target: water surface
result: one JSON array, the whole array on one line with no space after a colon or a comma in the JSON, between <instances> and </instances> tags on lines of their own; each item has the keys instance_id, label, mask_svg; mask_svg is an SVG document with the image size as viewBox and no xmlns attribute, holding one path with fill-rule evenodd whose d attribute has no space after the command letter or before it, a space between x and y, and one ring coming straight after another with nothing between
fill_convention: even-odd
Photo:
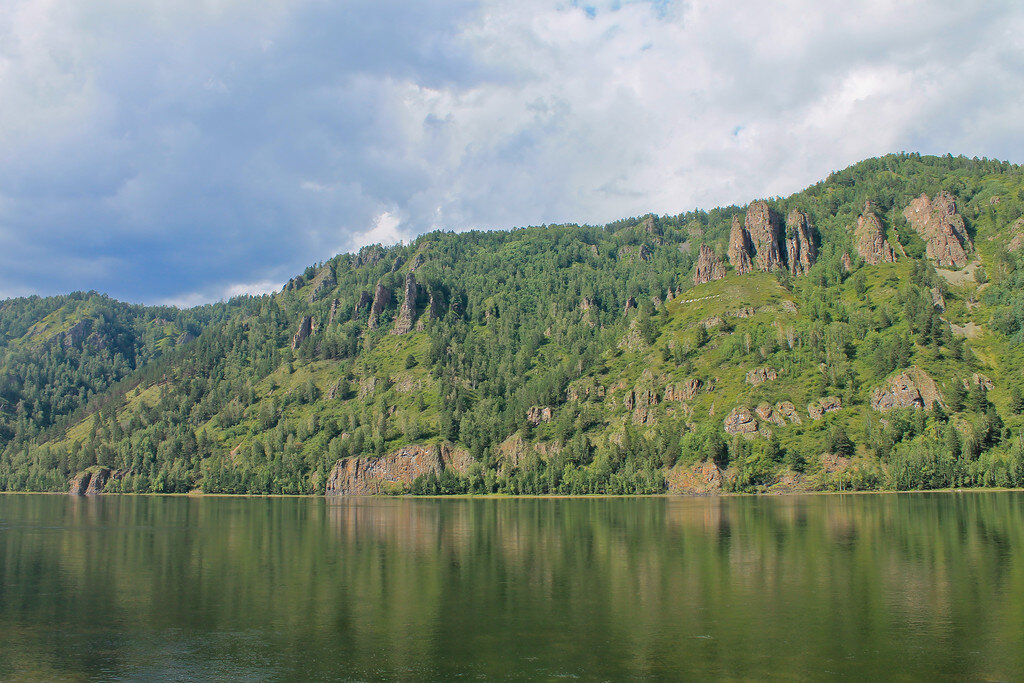
<instances>
[{"instance_id":1,"label":"water surface","mask_svg":"<svg viewBox=\"0 0 1024 683\"><path fill-rule=\"evenodd\" d=\"M789 678L857 677L1020 679L1024 674L1024 493L996 492L788 497L561 499L419 499L209 498L107 496L94 499L39 495L0 495L0 672L31 678L350 678L553 678L696 677Z\"/></svg>"}]
</instances>

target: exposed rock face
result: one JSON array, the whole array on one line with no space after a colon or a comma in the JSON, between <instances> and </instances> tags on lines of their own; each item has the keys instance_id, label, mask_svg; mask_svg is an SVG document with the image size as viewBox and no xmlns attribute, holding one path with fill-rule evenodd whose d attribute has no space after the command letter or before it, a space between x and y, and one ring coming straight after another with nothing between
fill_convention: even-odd
<instances>
[{"instance_id":1,"label":"exposed rock face","mask_svg":"<svg viewBox=\"0 0 1024 683\"><path fill-rule=\"evenodd\" d=\"M738 216L734 216L730 233L728 252L728 257L736 272L740 274L750 273L753 269L751 255L753 250L749 235L742 225Z\"/></svg>"},{"instance_id":2,"label":"exposed rock face","mask_svg":"<svg viewBox=\"0 0 1024 683\"><path fill-rule=\"evenodd\" d=\"M767 403L761 403L755 410L759 418L764 421L773 423L779 426L786 426L787 424L786 420L782 413L777 411Z\"/></svg>"},{"instance_id":3,"label":"exposed rock face","mask_svg":"<svg viewBox=\"0 0 1024 683\"><path fill-rule=\"evenodd\" d=\"M109 468L103 467L89 469L80 473L69 481L69 495L90 496L101 494L106 484L114 473Z\"/></svg>"},{"instance_id":4,"label":"exposed rock face","mask_svg":"<svg viewBox=\"0 0 1024 683\"><path fill-rule=\"evenodd\" d=\"M935 403L944 404L934 380L922 369L916 367L912 367L902 373L888 379L884 384L873 391L871 397L871 406L874 410L883 412L898 408L920 408L931 409Z\"/></svg>"},{"instance_id":5,"label":"exposed rock face","mask_svg":"<svg viewBox=\"0 0 1024 683\"><path fill-rule=\"evenodd\" d=\"M179 346L186 344L192 341L196 338L191 332L185 331L180 334L177 338L175 343Z\"/></svg>"},{"instance_id":6,"label":"exposed rock face","mask_svg":"<svg viewBox=\"0 0 1024 683\"><path fill-rule=\"evenodd\" d=\"M666 386L665 391L665 400L682 402L692 400L699 394L703 386L702 380L694 378L690 378L679 384Z\"/></svg>"},{"instance_id":7,"label":"exposed rock face","mask_svg":"<svg viewBox=\"0 0 1024 683\"><path fill-rule=\"evenodd\" d=\"M677 465L665 473L668 493L678 495L713 495L721 492L723 481L722 471L712 461L704 461L690 466Z\"/></svg>"},{"instance_id":8,"label":"exposed rock face","mask_svg":"<svg viewBox=\"0 0 1024 683\"><path fill-rule=\"evenodd\" d=\"M527 410L526 419L535 426L543 422L550 422L552 418L552 411L550 407L546 406L532 406Z\"/></svg>"},{"instance_id":9,"label":"exposed rock face","mask_svg":"<svg viewBox=\"0 0 1024 683\"><path fill-rule=\"evenodd\" d=\"M316 274L311 283L311 289L309 293L309 301L314 302L320 297L334 288L337 284L333 267L327 264Z\"/></svg>"},{"instance_id":10,"label":"exposed rock face","mask_svg":"<svg viewBox=\"0 0 1024 683\"><path fill-rule=\"evenodd\" d=\"M754 386L758 386L768 381L775 381L778 377L778 371L769 367L762 367L749 371L746 375L746 382Z\"/></svg>"},{"instance_id":11,"label":"exposed rock face","mask_svg":"<svg viewBox=\"0 0 1024 683\"><path fill-rule=\"evenodd\" d=\"M964 388L969 391L972 387L980 387L986 391L992 390L994 388L994 384L990 378L982 374L974 373L971 378L963 380Z\"/></svg>"},{"instance_id":12,"label":"exposed rock face","mask_svg":"<svg viewBox=\"0 0 1024 683\"><path fill-rule=\"evenodd\" d=\"M824 414L842 409L840 397L830 396L824 397L808 405L808 414L812 420L818 420L822 418Z\"/></svg>"},{"instance_id":13,"label":"exposed rock face","mask_svg":"<svg viewBox=\"0 0 1024 683\"><path fill-rule=\"evenodd\" d=\"M880 220L874 212L871 203L867 201L862 215L858 218L855 233L856 248L863 259L870 265L895 262L897 258L896 253L885 237L885 232Z\"/></svg>"},{"instance_id":14,"label":"exposed rock face","mask_svg":"<svg viewBox=\"0 0 1024 683\"><path fill-rule=\"evenodd\" d=\"M844 272L850 272L852 269L852 262L850 257L848 253L844 253L841 258L841 262Z\"/></svg>"},{"instance_id":15,"label":"exposed rock face","mask_svg":"<svg viewBox=\"0 0 1024 683\"><path fill-rule=\"evenodd\" d=\"M777 412L787 418L792 424L802 424L802 420L793 403L788 401L784 401L776 404L775 409Z\"/></svg>"},{"instance_id":16,"label":"exposed rock face","mask_svg":"<svg viewBox=\"0 0 1024 683\"><path fill-rule=\"evenodd\" d=\"M926 242L926 255L945 267L964 267L968 261L968 253L974 247L967 233L963 218L957 211L955 199L949 192L943 191L930 200L925 193L912 201L902 213L910 224Z\"/></svg>"},{"instance_id":17,"label":"exposed rock face","mask_svg":"<svg viewBox=\"0 0 1024 683\"><path fill-rule=\"evenodd\" d=\"M817 246L813 230L810 225L807 214L793 209L788 215L786 221L786 253L791 273L797 276L807 273L817 258Z\"/></svg>"},{"instance_id":18,"label":"exposed rock face","mask_svg":"<svg viewBox=\"0 0 1024 683\"><path fill-rule=\"evenodd\" d=\"M369 292L361 291L354 309L354 315L356 315L362 310L368 306L370 306L373 300L372 296Z\"/></svg>"},{"instance_id":19,"label":"exposed rock face","mask_svg":"<svg viewBox=\"0 0 1024 683\"><path fill-rule=\"evenodd\" d=\"M753 436L758 432L759 426L753 414L748 408L741 406L736 406L725 419L723 424L726 432L734 435Z\"/></svg>"},{"instance_id":20,"label":"exposed rock face","mask_svg":"<svg viewBox=\"0 0 1024 683\"><path fill-rule=\"evenodd\" d=\"M754 246L755 257L758 268L763 271L770 272L786 266L781 249L782 233L778 216L771 210L766 202L762 200L751 202L748 208L745 220L745 228Z\"/></svg>"},{"instance_id":21,"label":"exposed rock face","mask_svg":"<svg viewBox=\"0 0 1024 683\"><path fill-rule=\"evenodd\" d=\"M457 471L464 472L470 461L468 454L446 443L439 446L416 445L405 447L378 458L366 457L354 457L338 461L329 475L326 490L327 496L364 495L374 495L406 492L417 476L433 474L440 475L445 467L451 467Z\"/></svg>"},{"instance_id":22,"label":"exposed rock face","mask_svg":"<svg viewBox=\"0 0 1024 683\"><path fill-rule=\"evenodd\" d=\"M291 348L295 351L312 333L312 325L313 321L312 317L307 315L302 318L297 331L293 337Z\"/></svg>"},{"instance_id":23,"label":"exposed rock face","mask_svg":"<svg viewBox=\"0 0 1024 683\"><path fill-rule=\"evenodd\" d=\"M711 248L703 244L700 247L698 259L695 267L693 279L694 285L703 284L711 281L720 279L725 276L725 268L721 261Z\"/></svg>"},{"instance_id":24,"label":"exposed rock face","mask_svg":"<svg viewBox=\"0 0 1024 683\"><path fill-rule=\"evenodd\" d=\"M417 308L417 302L419 298L421 288L416 281L414 275L410 272L406 278L404 292L404 299L395 322L395 326L392 330L391 334L406 334L412 330L415 320Z\"/></svg>"},{"instance_id":25,"label":"exposed rock face","mask_svg":"<svg viewBox=\"0 0 1024 683\"><path fill-rule=\"evenodd\" d=\"M91 319L84 319L76 322L59 336L65 349L74 346L80 346L86 340L92 328L93 322Z\"/></svg>"},{"instance_id":26,"label":"exposed rock face","mask_svg":"<svg viewBox=\"0 0 1024 683\"><path fill-rule=\"evenodd\" d=\"M333 324L336 318L337 312L341 302L337 299L333 299L330 310L328 324Z\"/></svg>"},{"instance_id":27,"label":"exposed rock face","mask_svg":"<svg viewBox=\"0 0 1024 683\"><path fill-rule=\"evenodd\" d=\"M633 260L648 261L653 253L645 243L640 245L625 245L621 247L618 252L618 260Z\"/></svg>"},{"instance_id":28,"label":"exposed rock face","mask_svg":"<svg viewBox=\"0 0 1024 683\"><path fill-rule=\"evenodd\" d=\"M371 330L377 328L379 324L379 316L391 302L393 296L390 290L385 287L382 283L378 283L375 289L373 301L370 310L370 314L368 326Z\"/></svg>"},{"instance_id":29,"label":"exposed rock face","mask_svg":"<svg viewBox=\"0 0 1024 683\"><path fill-rule=\"evenodd\" d=\"M637 302L633 296L628 297L624 306L624 313L628 313L631 310L635 310L637 307Z\"/></svg>"}]
</instances>

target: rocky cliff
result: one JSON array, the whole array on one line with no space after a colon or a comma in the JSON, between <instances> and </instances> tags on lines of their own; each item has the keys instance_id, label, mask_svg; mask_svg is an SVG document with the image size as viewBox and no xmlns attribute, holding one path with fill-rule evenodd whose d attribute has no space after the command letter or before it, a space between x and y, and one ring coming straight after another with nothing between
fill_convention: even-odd
<instances>
[{"instance_id":1,"label":"rocky cliff","mask_svg":"<svg viewBox=\"0 0 1024 683\"><path fill-rule=\"evenodd\" d=\"M374 495L406 492L415 479L420 476L427 476L432 473L439 476L447 466L461 474L467 471L472 460L466 451L453 447L446 442L439 445L411 445L380 457L353 457L338 461L330 473L326 487L326 495L331 496L347 496Z\"/></svg>"},{"instance_id":2,"label":"rocky cliff","mask_svg":"<svg viewBox=\"0 0 1024 683\"><path fill-rule=\"evenodd\" d=\"M791 273L797 276L802 275L808 272L817 259L817 244L814 233L806 213L794 210L788 214L786 221L786 255Z\"/></svg>"},{"instance_id":3,"label":"rocky cliff","mask_svg":"<svg viewBox=\"0 0 1024 683\"><path fill-rule=\"evenodd\" d=\"M973 247L962 216L958 213L955 199L949 192L943 191L931 199L924 193L910 203L903 212L905 218L926 243L926 255L943 267L964 267L968 261L968 254Z\"/></svg>"},{"instance_id":4,"label":"rocky cliff","mask_svg":"<svg viewBox=\"0 0 1024 683\"><path fill-rule=\"evenodd\" d=\"M695 267L693 279L694 284L703 284L711 281L720 279L725 276L725 269L721 260L709 246L702 244L700 247L698 259Z\"/></svg>"},{"instance_id":5,"label":"rocky cliff","mask_svg":"<svg viewBox=\"0 0 1024 683\"><path fill-rule=\"evenodd\" d=\"M762 200L758 200L751 203L748 208L745 219L745 229L749 236L754 248L756 264L761 271L770 272L786 267L781 247L782 237L782 232L778 215Z\"/></svg>"},{"instance_id":6,"label":"rocky cliff","mask_svg":"<svg viewBox=\"0 0 1024 683\"><path fill-rule=\"evenodd\" d=\"M728 252L728 259L737 273L744 274L752 271L752 247L748 233L743 227L738 216L734 216L730 233Z\"/></svg>"},{"instance_id":7,"label":"rocky cliff","mask_svg":"<svg viewBox=\"0 0 1024 683\"><path fill-rule=\"evenodd\" d=\"M865 204L863 212L858 218L855 233L855 243L858 252L867 264L874 265L881 263L891 263L897 260L896 253L886 238L884 229L880 220L874 212L873 206L870 201Z\"/></svg>"},{"instance_id":8,"label":"rocky cliff","mask_svg":"<svg viewBox=\"0 0 1024 683\"><path fill-rule=\"evenodd\" d=\"M411 271L406 277L404 292L404 298L391 333L396 335L405 334L412 331L416 317L418 300L420 295L421 287L417 282Z\"/></svg>"},{"instance_id":9,"label":"rocky cliff","mask_svg":"<svg viewBox=\"0 0 1024 683\"><path fill-rule=\"evenodd\" d=\"M370 315L368 325L369 329L376 329L379 324L379 316L387 307L391 303L393 296L390 290L385 287L382 283L377 283L375 290L373 300L370 310Z\"/></svg>"}]
</instances>

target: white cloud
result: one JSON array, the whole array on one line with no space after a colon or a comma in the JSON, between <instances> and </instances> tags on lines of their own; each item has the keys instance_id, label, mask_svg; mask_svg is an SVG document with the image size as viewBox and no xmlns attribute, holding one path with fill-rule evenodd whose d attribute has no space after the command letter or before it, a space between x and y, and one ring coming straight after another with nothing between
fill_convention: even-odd
<instances>
[{"instance_id":1,"label":"white cloud","mask_svg":"<svg viewBox=\"0 0 1024 683\"><path fill-rule=\"evenodd\" d=\"M82 3L77 0L13 0L0 6L0 235L19 237L5 241L0 291L98 289L134 299L196 301L226 297L232 282L280 282L335 250L405 240L430 229L498 228L565 221L601 222L649 212L670 213L792 192L864 157L902 150L987 156L1024 162L1024 134L1017 122L1024 99L1020 45L1024 8L1008 0L980 4L938 0L843 2L828 0L663 2L599 0L588 9L562 0L447 0L429 3L371 0L334 4L304 0L252 3L240 0Z\"/></svg>"}]
</instances>

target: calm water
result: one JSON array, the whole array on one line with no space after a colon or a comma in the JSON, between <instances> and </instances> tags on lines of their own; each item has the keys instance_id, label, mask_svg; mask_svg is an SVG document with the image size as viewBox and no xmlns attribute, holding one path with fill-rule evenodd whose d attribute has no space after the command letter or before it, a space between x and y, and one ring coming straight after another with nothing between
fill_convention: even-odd
<instances>
[{"instance_id":1,"label":"calm water","mask_svg":"<svg viewBox=\"0 0 1024 683\"><path fill-rule=\"evenodd\" d=\"M943 494L685 499L608 499L360 500L139 497L74 498L63 496L0 495L0 674L24 678L455 678L779 677L1020 678L1024 676L1024 493Z\"/></svg>"}]
</instances>

